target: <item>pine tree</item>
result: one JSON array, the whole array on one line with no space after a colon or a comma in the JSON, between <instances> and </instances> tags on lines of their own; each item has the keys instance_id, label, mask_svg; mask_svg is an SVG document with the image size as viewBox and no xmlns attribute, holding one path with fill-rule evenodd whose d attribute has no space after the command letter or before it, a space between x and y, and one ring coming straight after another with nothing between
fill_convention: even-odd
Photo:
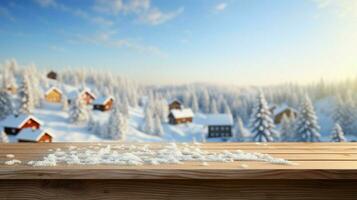
<instances>
[{"instance_id":1,"label":"pine tree","mask_svg":"<svg viewBox=\"0 0 357 200\"><path fill-rule=\"evenodd\" d=\"M344 133L341 127L338 123L336 123L334 128L333 129L332 136L332 140L330 141L335 142L346 142L346 138L344 137Z\"/></svg>"},{"instance_id":2,"label":"pine tree","mask_svg":"<svg viewBox=\"0 0 357 200\"><path fill-rule=\"evenodd\" d=\"M274 135L276 135L276 133L274 129L274 125L273 121L271 117L271 113L268 105L262 92L260 94L257 99L255 107L251 116L251 131L253 135L254 135L253 140L259 142L272 142L274 139Z\"/></svg>"},{"instance_id":3,"label":"pine tree","mask_svg":"<svg viewBox=\"0 0 357 200\"><path fill-rule=\"evenodd\" d=\"M200 105L202 105L202 111L205 113L209 113L210 105L210 98L209 94L207 90L203 90L203 93L201 97L201 101Z\"/></svg>"},{"instance_id":4,"label":"pine tree","mask_svg":"<svg viewBox=\"0 0 357 200\"><path fill-rule=\"evenodd\" d=\"M347 96L344 101L340 96L338 97L337 98L336 103L333 115L334 122L339 124L346 134L351 135L355 133L355 128L354 126L357 119L356 110L356 108L354 104L351 96Z\"/></svg>"},{"instance_id":5,"label":"pine tree","mask_svg":"<svg viewBox=\"0 0 357 200\"><path fill-rule=\"evenodd\" d=\"M0 134L0 143L9 143L9 140L7 135L3 130Z\"/></svg>"},{"instance_id":6,"label":"pine tree","mask_svg":"<svg viewBox=\"0 0 357 200\"><path fill-rule=\"evenodd\" d=\"M192 102L192 106L191 106L194 113L200 112L199 111L199 106L196 94L194 93L193 93L191 101Z\"/></svg>"},{"instance_id":7,"label":"pine tree","mask_svg":"<svg viewBox=\"0 0 357 200\"><path fill-rule=\"evenodd\" d=\"M111 112L111 114L108 121L107 128L108 135L111 139L118 140L124 140L127 132L128 130L128 124L127 120L124 115L121 114L119 110L118 106L114 106Z\"/></svg>"},{"instance_id":8,"label":"pine tree","mask_svg":"<svg viewBox=\"0 0 357 200\"><path fill-rule=\"evenodd\" d=\"M0 120L1 120L7 117L8 115L13 114L13 109L11 100L9 94L5 91L1 91L0 94Z\"/></svg>"},{"instance_id":9,"label":"pine tree","mask_svg":"<svg viewBox=\"0 0 357 200\"><path fill-rule=\"evenodd\" d=\"M153 116L151 112L151 110L148 106L145 111L145 119L144 119L145 121L143 125L144 125L142 130L146 133L149 134L153 134L154 131Z\"/></svg>"},{"instance_id":10,"label":"pine tree","mask_svg":"<svg viewBox=\"0 0 357 200\"><path fill-rule=\"evenodd\" d=\"M154 118L154 126L155 132L154 130L155 135L160 136L160 137L164 135L164 131L161 123L160 117L156 115Z\"/></svg>"},{"instance_id":11,"label":"pine tree","mask_svg":"<svg viewBox=\"0 0 357 200\"><path fill-rule=\"evenodd\" d=\"M281 136L280 134L281 141L285 142L292 141L296 138L294 132L295 134L295 119L294 115L292 115L289 117L288 118L285 114L282 119L280 132Z\"/></svg>"},{"instance_id":12,"label":"pine tree","mask_svg":"<svg viewBox=\"0 0 357 200\"><path fill-rule=\"evenodd\" d=\"M29 114L31 113L34 107L33 101L33 97L30 89L29 80L27 74L24 74L23 78L22 83L18 91L19 104L18 113Z\"/></svg>"},{"instance_id":13,"label":"pine tree","mask_svg":"<svg viewBox=\"0 0 357 200\"><path fill-rule=\"evenodd\" d=\"M307 142L315 142L320 141L320 133L319 135L320 128L317 121L317 117L310 99L307 95L302 105L301 106L300 111L298 115L296 131L298 141Z\"/></svg>"},{"instance_id":14,"label":"pine tree","mask_svg":"<svg viewBox=\"0 0 357 200\"><path fill-rule=\"evenodd\" d=\"M223 101L223 105L222 103L223 109L223 113L230 114L231 114L231 110L227 102L228 101Z\"/></svg>"},{"instance_id":15,"label":"pine tree","mask_svg":"<svg viewBox=\"0 0 357 200\"><path fill-rule=\"evenodd\" d=\"M215 99L214 98L211 102L210 107L210 113L215 114L219 113L218 112L217 103Z\"/></svg>"},{"instance_id":16,"label":"pine tree","mask_svg":"<svg viewBox=\"0 0 357 200\"><path fill-rule=\"evenodd\" d=\"M88 120L89 114L88 116L88 111L85 105L85 104L80 97L76 97L76 98L73 103L72 101L69 108L69 119L71 123L84 123Z\"/></svg>"},{"instance_id":17,"label":"pine tree","mask_svg":"<svg viewBox=\"0 0 357 200\"><path fill-rule=\"evenodd\" d=\"M122 104L120 106L120 112L126 117L130 116L129 115L129 107L128 98L124 97L123 100Z\"/></svg>"},{"instance_id":18,"label":"pine tree","mask_svg":"<svg viewBox=\"0 0 357 200\"><path fill-rule=\"evenodd\" d=\"M246 141L249 139L250 135L249 130L247 130L244 126L242 121L240 117L238 117L234 128L234 140L237 141L241 141L239 142Z\"/></svg>"}]
</instances>

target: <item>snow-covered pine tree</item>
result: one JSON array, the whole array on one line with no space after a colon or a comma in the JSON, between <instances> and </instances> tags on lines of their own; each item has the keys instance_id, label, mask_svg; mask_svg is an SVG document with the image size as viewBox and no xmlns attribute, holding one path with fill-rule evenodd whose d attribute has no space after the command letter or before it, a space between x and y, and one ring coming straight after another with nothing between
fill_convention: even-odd
<instances>
[{"instance_id":1,"label":"snow-covered pine tree","mask_svg":"<svg viewBox=\"0 0 357 200\"><path fill-rule=\"evenodd\" d=\"M7 134L3 131L1 131L0 136L0 143L9 143L9 140Z\"/></svg>"},{"instance_id":2,"label":"snow-covered pine tree","mask_svg":"<svg viewBox=\"0 0 357 200\"><path fill-rule=\"evenodd\" d=\"M7 90L9 87L13 87L17 88L16 78L15 77L15 73L14 75L16 68L17 70L17 64L16 60L6 60L4 66L2 73L2 79L3 83L2 85L3 89Z\"/></svg>"},{"instance_id":3,"label":"snow-covered pine tree","mask_svg":"<svg viewBox=\"0 0 357 200\"><path fill-rule=\"evenodd\" d=\"M355 133L355 129L354 125L355 125L357 119L356 108L350 95L347 95L347 96L344 101L341 96L338 96L336 100L336 104L334 109L333 118L336 124L337 123L338 123L347 135L351 135Z\"/></svg>"},{"instance_id":4,"label":"snow-covered pine tree","mask_svg":"<svg viewBox=\"0 0 357 200\"><path fill-rule=\"evenodd\" d=\"M253 135L253 140L257 142L272 142L274 139L274 135L276 135L276 133L274 129L274 125L269 108L267 101L266 101L263 93L261 92L257 98L255 107L254 107L250 122L251 126L251 132Z\"/></svg>"},{"instance_id":5,"label":"snow-covered pine tree","mask_svg":"<svg viewBox=\"0 0 357 200\"><path fill-rule=\"evenodd\" d=\"M191 108L192 106L192 111L195 113L199 112L199 106L196 94L194 93L193 93L191 101L192 103Z\"/></svg>"},{"instance_id":6,"label":"snow-covered pine tree","mask_svg":"<svg viewBox=\"0 0 357 200\"><path fill-rule=\"evenodd\" d=\"M280 135L280 140L283 142L295 141L293 140L296 138L295 131L295 119L294 115L288 117L285 115L284 115L281 122Z\"/></svg>"},{"instance_id":7,"label":"snow-covered pine tree","mask_svg":"<svg viewBox=\"0 0 357 200\"><path fill-rule=\"evenodd\" d=\"M42 95L40 90L39 75L39 74L35 65L33 64L31 65L30 65L28 69L26 69L25 73L26 73L29 79L29 86L32 97L33 104L35 107L39 107L41 102L41 97Z\"/></svg>"},{"instance_id":8,"label":"snow-covered pine tree","mask_svg":"<svg viewBox=\"0 0 357 200\"><path fill-rule=\"evenodd\" d=\"M314 110L312 103L309 97L306 95L304 102L302 104L298 115L296 127L297 140L299 141L306 142L316 142L320 141L320 128L318 124L317 117Z\"/></svg>"},{"instance_id":9,"label":"snow-covered pine tree","mask_svg":"<svg viewBox=\"0 0 357 200\"><path fill-rule=\"evenodd\" d=\"M207 90L203 90L202 97L201 95L200 101L201 103L200 104L202 107L202 111L205 113L209 113L210 107L210 98L209 94Z\"/></svg>"},{"instance_id":10,"label":"snow-covered pine tree","mask_svg":"<svg viewBox=\"0 0 357 200\"><path fill-rule=\"evenodd\" d=\"M0 120L4 119L6 117L11 114L13 114L13 108L11 100L9 94L5 91L1 91L0 94Z\"/></svg>"},{"instance_id":11,"label":"snow-covered pine tree","mask_svg":"<svg viewBox=\"0 0 357 200\"><path fill-rule=\"evenodd\" d=\"M31 113L34 108L33 98L30 86L29 79L26 73L25 75L24 73L22 82L18 90L18 98L19 102L18 113L29 114Z\"/></svg>"},{"instance_id":12,"label":"snow-covered pine tree","mask_svg":"<svg viewBox=\"0 0 357 200\"><path fill-rule=\"evenodd\" d=\"M129 98L125 97L124 96L122 104L120 106L120 112L126 117L130 116L129 115L129 104L128 99Z\"/></svg>"},{"instance_id":13,"label":"snow-covered pine tree","mask_svg":"<svg viewBox=\"0 0 357 200\"><path fill-rule=\"evenodd\" d=\"M154 118L154 134L161 137L164 135L164 132L161 121L159 116L156 115Z\"/></svg>"},{"instance_id":14,"label":"snow-covered pine tree","mask_svg":"<svg viewBox=\"0 0 357 200\"><path fill-rule=\"evenodd\" d=\"M71 103L68 111L69 113L69 119L71 123L84 123L88 120L89 116L89 114L85 104L80 97L76 97L76 99L72 102Z\"/></svg>"},{"instance_id":15,"label":"snow-covered pine tree","mask_svg":"<svg viewBox=\"0 0 357 200\"><path fill-rule=\"evenodd\" d=\"M108 136L112 139L117 140L124 140L127 132L128 130L128 123L126 117L123 115L121 113L118 106L116 106L118 105L114 106L111 112L110 116L108 120L107 127Z\"/></svg>"},{"instance_id":16,"label":"snow-covered pine tree","mask_svg":"<svg viewBox=\"0 0 357 200\"><path fill-rule=\"evenodd\" d=\"M228 101L223 101L222 105L223 107L223 113L230 114L231 114L231 110L227 102Z\"/></svg>"},{"instance_id":17,"label":"snow-covered pine tree","mask_svg":"<svg viewBox=\"0 0 357 200\"><path fill-rule=\"evenodd\" d=\"M250 133L248 129L245 128L242 121L240 117L238 117L236 123L234 127L234 141L238 141L242 142L244 141L248 141L250 137Z\"/></svg>"},{"instance_id":18,"label":"snow-covered pine tree","mask_svg":"<svg viewBox=\"0 0 357 200\"><path fill-rule=\"evenodd\" d=\"M219 113L218 112L217 103L215 99L214 98L211 102L210 107L210 113L215 114Z\"/></svg>"},{"instance_id":19,"label":"snow-covered pine tree","mask_svg":"<svg viewBox=\"0 0 357 200\"><path fill-rule=\"evenodd\" d=\"M153 134L154 130L153 114L152 113L150 107L147 107L145 110L145 114L144 119L145 121L143 125L142 131L143 131L148 134Z\"/></svg>"},{"instance_id":20,"label":"snow-covered pine tree","mask_svg":"<svg viewBox=\"0 0 357 200\"><path fill-rule=\"evenodd\" d=\"M341 127L338 123L336 123L333 129L331 141L334 142L346 142L346 137L345 139L344 133Z\"/></svg>"}]
</instances>

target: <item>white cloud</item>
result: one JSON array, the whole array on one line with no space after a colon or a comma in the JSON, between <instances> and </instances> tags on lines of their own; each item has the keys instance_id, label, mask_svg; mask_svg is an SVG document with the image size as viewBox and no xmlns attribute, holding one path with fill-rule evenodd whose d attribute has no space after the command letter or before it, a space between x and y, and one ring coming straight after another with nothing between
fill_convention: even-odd
<instances>
[{"instance_id":1,"label":"white cloud","mask_svg":"<svg viewBox=\"0 0 357 200\"><path fill-rule=\"evenodd\" d=\"M0 17L3 17L11 21L15 21L15 19L7 8L3 7L0 6Z\"/></svg>"},{"instance_id":2,"label":"white cloud","mask_svg":"<svg viewBox=\"0 0 357 200\"><path fill-rule=\"evenodd\" d=\"M216 5L214 9L215 9L215 11L219 12L223 11L227 8L228 4L226 3L221 3L217 5Z\"/></svg>"},{"instance_id":3,"label":"white cloud","mask_svg":"<svg viewBox=\"0 0 357 200\"><path fill-rule=\"evenodd\" d=\"M98 12L115 15L122 14L132 14L136 15L141 22L146 23L152 25L156 25L164 23L178 16L184 11L183 7L173 11L164 12L158 8L152 6L150 0L130 0L126 1L122 0L96 0L93 9Z\"/></svg>"},{"instance_id":4,"label":"white cloud","mask_svg":"<svg viewBox=\"0 0 357 200\"><path fill-rule=\"evenodd\" d=\"M79 17L92 23L100 25L109 26L113 25L113 21L109 20L99 16L93 16L91 15L87 12L83 10L79 9L75 9L60 3L54 0L35 0L36 3L45 8L53 8L59 10L63 12L66 12L78 17Z\"/></svg>"},{"instance_id":5,"label":"white cloud","mask_svg":"<svg viewBox=\"0 0 357 200\"><path fill-rule=\"evenodd\" d=\"M174 18L181 14L184 10L184 8L183 7L171 12L163 12L158 9L152 9L139 17L139 20L143 22L148 24L155 25L161 24Z\"/></svg>"},{"instance_id":6,"label":"white cloud","mask_svg":"<svg viewBox=\"0 0 357 200\"><path fill-rule=\"evenodd\" d=\"M96 0L94 4L93 8L95 11L104 13L118 15L116 14L123 13L139 13L149 9L150 7L150 0L132 0L124 2L123 0Z\"/></svg>"},{"instance_id":7,"label":"white cloud","mask_svg":"<svg viewBox=\"0 0 357 200\"><path fill-rule=\"evenodd\" d=\"M149 54L153 55L166 56L159 48L151 45L145 45L129 39L119 39L114 37L116 33L116 31L110 30L112 31L107 31L96 33L98 34L90 35L85 35L79 34L75 35L73 40L71 40L72 42L77 43L87 44L98 45L115 48L126 48L134 50L142 53Z\"/></svg>"},{"instance_id":8,"label":"white cloud","mask_svg":"<svg viewBox=\"0 0 357 200\"><path fill-rule=\"evenodd\" d=\"M357 18L357 1L355 0L313 0L317 5L319 9L324 9L328 10L334 14L339 17L346 18L350 17Z\"/></svg>"}]
</instances>

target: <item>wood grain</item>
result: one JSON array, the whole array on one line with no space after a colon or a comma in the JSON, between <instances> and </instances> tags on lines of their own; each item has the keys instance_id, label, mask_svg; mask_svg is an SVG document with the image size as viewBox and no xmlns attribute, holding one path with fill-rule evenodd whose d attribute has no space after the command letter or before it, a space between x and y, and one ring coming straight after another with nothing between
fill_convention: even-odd
<instances>
[{"instance_id":1,"label":"wood grain","mask_svg":"<svg viewBox=\"0 0 357 200\"><path fill-rule=\"evenodd\" d=\"M217 152L227 150L233 151L238 149L248 152L253 152L268 153L275 157L287 159L293 162L294 165L282 165L251 161L237 161L230 163L221 163L211 162L208 166L204 166L199 162L185 162L184 164L129 166L101 165L59 165L55 167L34 167L26 165L27 161L41 159L45 154L49 153L48 149L66 149L71 146L75 146L79 148L92 146L121 145L120 143L63 143L41 144L10 144L0 145L0 179L353 179L357 178L357 147L356 143L271 143L267 144L253 143L209 143L200 145L201 149L212 152ZM13 154L24 163L12 166L4 165L7 154ZM160 143L152 143L148 144L143 143L134 145L150 145L150 148L159 148L168 144ZM243 169L242 164L249 166Z\"/></svg>"},{"instance_id":2,"label":"wood grain","mask_svg":"<svg viewBox=\"0 0 357 200\"><path fill-rule=\"evenodd\" d=\"M330 180L324 181L312 180L308 181L304 180L204 180L143 180L138 181L136 180L2 180L0 183L0 199L7 199L11 200L20 199L80 199L93 200L97 199L128 200L167 200L188 199L211 200L217 199L226 200L230 199L234 200L249 199L253 200L257 199L264 200L310 200L314 199L335 200L353 200L357 199L356 187L357 181L353 180Z\"/></svg>"}]
</instances>

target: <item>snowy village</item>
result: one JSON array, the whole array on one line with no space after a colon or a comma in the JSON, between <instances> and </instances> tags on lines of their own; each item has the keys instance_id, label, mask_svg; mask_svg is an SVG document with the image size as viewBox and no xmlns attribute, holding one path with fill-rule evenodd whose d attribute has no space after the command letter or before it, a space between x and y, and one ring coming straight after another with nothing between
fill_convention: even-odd
<instances>
[{"instance_id":1,"label":"snowy village","mask_svg":"<svg viewBox=\"0 0 357 200\"><path fill-rule=\"evenodd\" d=\"M322 80L314 84L304 86L283 84L279 86L258 88L254 87L245 88L235 87L218 87L210 85L186 85L170 87L156 87L138 84L131 80L109 73L83 69L78 70L68 69L59 71L53 70L39 70L35 65L23 66L12 58L3 62L1 70L2 82L0 100L1 117L0 124L2 128L1 141L13 143L20 142L84 142L107 141L134 142L318 142L337 142L354 141L356 126L356 98L352 91L356 91L357 80L335 83L326 83Z\"/></svg>"},{"instance_id":2,"label":"snowy village","mask_svg":"<svg viewBox=\"0 0 357 200\"><path fill-rule=\"evenodd\" d=\"M233 200L321 200L357 200L357 0L74 0L0 0L0 200L37 199L65 200L80 199L88 200L107 199L130 200Z\"/></svg>"}]
</instances>

